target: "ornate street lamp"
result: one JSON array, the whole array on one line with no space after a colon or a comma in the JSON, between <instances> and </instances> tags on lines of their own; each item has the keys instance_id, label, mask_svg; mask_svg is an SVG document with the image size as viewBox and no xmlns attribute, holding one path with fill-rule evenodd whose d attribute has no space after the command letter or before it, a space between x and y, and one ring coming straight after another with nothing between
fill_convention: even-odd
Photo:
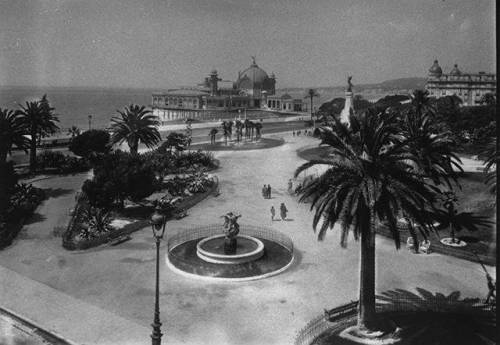
<instances>
[{"instance_id":1,"label":"ornate street lamp","mask_svg":"<svg viewBox=\"0 0 500 345\"><path fill-rule=\"evenodd\" d=\"M151 217L150 222L152 227L153 233L156 243L156 285L155 304L154 321L152 325L153 331L151 335L152 341L152 345L161 345L161 338L162 334L160 329L161 325L159 314L160 314L159 307L159 248L161 239L163 238L166 226L166 217L161 213L161 209L158 202L155 210Z\"/></svg>"}]
</instances>

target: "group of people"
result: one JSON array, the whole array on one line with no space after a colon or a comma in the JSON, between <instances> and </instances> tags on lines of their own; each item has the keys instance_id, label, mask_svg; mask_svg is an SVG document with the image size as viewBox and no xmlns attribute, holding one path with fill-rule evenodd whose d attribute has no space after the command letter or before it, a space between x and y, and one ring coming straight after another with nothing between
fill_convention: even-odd
<instances>
[{"instance_id":1,"label":"group of people","mask_svg":"<svg viewBox=\"0 0 500 345\"><path fill-rule=\"evenodd\" d=\"M282 220L286 220L288 211L284 203L281 203L280 208L280 215ZM271 220L273 221L275 220L276 212L276 211L273 205L272 205L270 209L271 215Z\"/></svg>"},{"instance_id":2,"label":"group of people","mask_svg":"<svg viewBox=\"0 0 500 345\"><path fill-rule=\"evenodd\" d=\"M268 184L266 187L265 183L262 189L262 195L264 198L265 199L271 199L271 186Z\"/></svg>"},{"instance_id":3,"label":"group of people","mask_svg":"<svg viewBox=\"0 0 500 345\"><path fill-rule=\"evenodd\" d=\"M301 130L296 131L294 130L293 129L292 134L295 138L295 136L300 136L302 132ZM305 129L307 130L304 130L304 135L308 135L311 136L313 131Z\"/></svg>"}]
</instances>

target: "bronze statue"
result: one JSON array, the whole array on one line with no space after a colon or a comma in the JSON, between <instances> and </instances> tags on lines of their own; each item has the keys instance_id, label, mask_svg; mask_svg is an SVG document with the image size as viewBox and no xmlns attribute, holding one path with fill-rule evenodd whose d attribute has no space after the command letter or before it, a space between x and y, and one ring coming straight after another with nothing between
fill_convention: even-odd
<instances>
[{"instance_id":1,"label":"bronze statue","mask_svg":"<svg viewBox=\"0 0 500 345\"><path fill-rule=\"evenodd\" d=\"M239 232L239 225L237 222L238 218L242 215L236 215L231 212L226 213L228 214L220 217L225 217L224 228L225 239L224 244L224 254L236 254L237 242L236 238Z\"/></svg>"},{"instance_id":2,"label":"bronze statue","mask_svg":"<svg viewBox=\"0 0 500 345\"><path fill-rule=\"evenodd\" d=\"M348 92L352 92L352 87L353 85L351 81L352 80L352 76L348 76L348 81L347 79L348 85L347 90Z\"/></svg>"}]
</instances>

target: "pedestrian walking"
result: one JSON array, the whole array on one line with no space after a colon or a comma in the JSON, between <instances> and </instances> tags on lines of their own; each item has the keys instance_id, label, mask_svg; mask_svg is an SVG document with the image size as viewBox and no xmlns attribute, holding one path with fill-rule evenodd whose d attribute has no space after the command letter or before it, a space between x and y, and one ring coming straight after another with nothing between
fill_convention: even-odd
<instances>
[{"instance_id":1,"label":"pedestrian walking","mask_svg":"<svg viewBox=\"0 0 500 345\"><path fill-rule=\"evenodd\" d=\"M293 183L291 179L289 179L288 184L288 192L291 193L293 192Z\"/></svg>"},{"instance_id":2,"label":"pedestrian walking","mask_svg":"<svg viewBox=\"0 0 500 345\"><path fill-rule=\"evenodd\" d=\"M262 190L262 195L264 199L267 199L267 194L268 194L266 185L264 183Z\"/></svg>"},{"instance_id":3,"label":"pedestrian walking","mask_svg":"<svg viewBox=\"0 0 500 345\"><path fill-rule=\"evenodd\" d=\"M292 132L294 137L295 137L295 131Z\"/></svg>"},{"instance_id":4,"label":"pedestrian walking","mask_svg":"<svg viewBox=\"0 0 500 345\"><path fill-rule=\"evenodd\" d=\"M275 214L275 210L274 206L271 206L270 210L271 214L271 220L274 221Z\"/></svg>"},{"instance_id":5,"label":"pedestrian walking","mask_svg":"<svg viewBox=\"0 0 500 345\"><path fill-rule=\"evenodd\" d=\"M288 210L287 209L284 203L281 203L280 208L281 219L282 218L284 220L286 219Z\"/></svg>"},{"instance_id":6,"label":"pedestrian walking","mask_svg":"<svg viewBox=\"0 0 500 345\"><path fill-rule=\"evenodd\" d=\"M271 199L271 187L268 183L267 190L267 198L270 199Z\"/></svg>"}]
</instances>

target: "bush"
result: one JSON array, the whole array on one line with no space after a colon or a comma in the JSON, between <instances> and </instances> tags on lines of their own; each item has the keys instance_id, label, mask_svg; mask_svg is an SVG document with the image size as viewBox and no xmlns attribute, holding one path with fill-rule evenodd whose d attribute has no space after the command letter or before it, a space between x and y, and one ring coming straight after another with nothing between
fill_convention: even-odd
<instances>
[{"instance_id":1,"label":"bush","mask_svg":"<svg viewBox=\"0 0 500 345\"><path fill-rule=\"evenodd\" d=\"M123 152L119 150L111 154L104 155L100 159L95 161L94 176L92 180L85 181L82 189L88 198L90 205L100 208L109 209L117 201L123 206L125 199L129 199L133 201L138 201L150 195L159 187L159 183L151 165L147 164L145 157L140 155Z\"/></svg>"},{"instance_id":2,"label":"bush","mask_svg":"<svg viewBox=\"0 0 500 345\"><path fill-rule=\"evenodd\" d=\"M10 196L14 193L17 182L18 181L18 177L14 170L12 162L4 162L0 164L0 221L7 210L10 204Z\"/></svg>"},{"instance_id":3,"label":"bush","mask_svg":"<svg viewBox=\"0 0 500 345\"><path fill-rule=\"evenodd\" d=\"M103 130L89 130L73 138L69 146L69 150L75 154L75 155L87 158L93 154L104 154L109 152L111 147L110 142L110 135L107 131Z\"/></svg>"},{"instance_id":4,"label":"bush","mask_svg":"<svg viewBox=\"0 0 500 345\"><path fill-rule=\"evenodd\" d=\"M37 168L41 170L52 169L59 173L72 173L85 171L90 169L90 167L86 160L79 158L66 155L58 151L54 151L46 150L37 156Z\"/></svg>"}]
</instances>

